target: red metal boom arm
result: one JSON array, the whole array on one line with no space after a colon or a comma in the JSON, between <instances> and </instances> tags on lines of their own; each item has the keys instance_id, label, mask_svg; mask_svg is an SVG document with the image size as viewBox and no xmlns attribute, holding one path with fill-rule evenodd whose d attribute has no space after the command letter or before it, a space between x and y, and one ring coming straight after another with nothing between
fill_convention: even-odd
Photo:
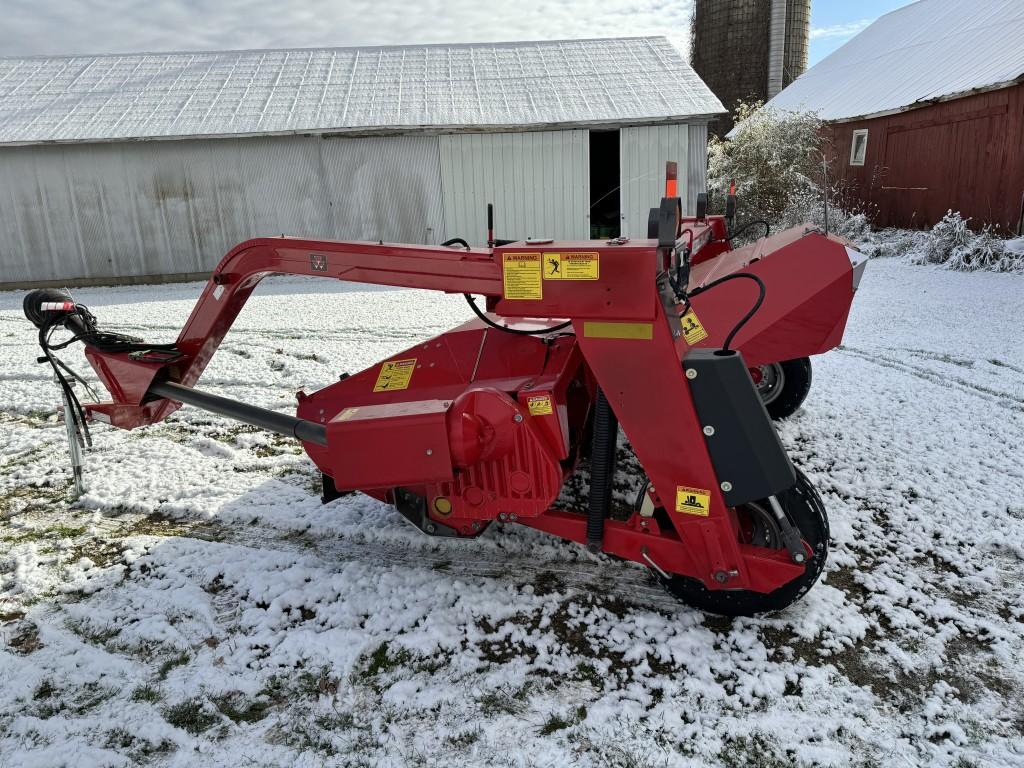
<instances>
[{"instance_id":1,"label":"red metal boom arm","mask_svg":"<svg viewBox=\"0 0 1024 768\"><path fill-rule=\"evenodd\" d=\"M125 352L104 352L88 347L85 353L116 402L85 406L93 417L127 428L160 421L179 406L167 399L141 405L150 386L165 369L169 378L189 387L197 381L257 284L265 277L275 274L303 275L374 284L501 297L502 274L490 251L481 249L457 249L441 246L417 246L351 241L325 241L280 237L253 239L239 244L224 257L213 273L176 342L180 356L171 360Z\"/></svg>"}]
</instances>

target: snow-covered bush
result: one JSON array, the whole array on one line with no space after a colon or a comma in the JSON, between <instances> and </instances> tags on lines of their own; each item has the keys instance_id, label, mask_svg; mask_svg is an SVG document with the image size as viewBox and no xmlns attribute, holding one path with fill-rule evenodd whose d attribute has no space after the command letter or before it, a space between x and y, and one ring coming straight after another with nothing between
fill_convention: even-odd
<instances>
[{"instance_id":1,"label":"snow-covered bush","mask_svg":"<svg viewBox=\"0 0 1024 768\"><path fill-rule=\"evenodd\" d=\"M968 225L970 219L962 217L959 212L950 211L930 230L922 231L894 229L886 229L875 232L866 231L862 237L854 237L862 251L872 257L898 256L916 264L932 264L959 271L988 271L1024 273L1024 238L1005 240L996 236L988 226L979 231L972 231Z\"/></svg>"},{"instance_id":2,"label":"snow-covered bush","mask_svg":"<svg viewBox=\"0 0 1024 768\"><path fill-rule=\"evenodd\" d=\"M708 149L708 188L716 210L722 207L731 181L736 180L744 209L754 217L776 222L795 201L813 196L817 186L815 179L821 176L821 122L814 114L762 109L759 102L738 105L735 114L736 128L731 139L711 138Z\"/></svg>"},{"instance_id":3,"label":"snow-covered bush","mask_svg":"<svg viewBox=\"0 0 1024 768\"><path fill-rule=\"evenodd\" d=\"M873 212L840 184L830 182L827 206L828 216L827 231L858 241L870 233ZM817 183L794 194L785 210L773 221L773 229L783 229L804 224L823 229L825 228L825 218L826 202L821 188Z\"/></svg>"},{"instance_id":4,"label":"snow-covered bush","mask_svg":"<svg viewBox=\"0 0 1024 768\"><path fill-rule=\"evenodd\" d=\"M712 136L708 149L709 162L708 185L714 211L721 212L731 182L735 179L740 199L739 220L764 219L776 230L807 223L818 228L825 226L825 201L821 185L826 176L823 157L822 122L814 113L761 109L760 103L740 103L735 113L736 128L731 139L723 140ZM870 230L870 212L840 185L829 182L828 230L854 239Z\"/></svg>"},{"instance_id":5,"label":"snow-covered bush","mask_svg":"<svg viewBox=\"0 0 1024 768\"><path fill-rule=\"evenodd\" d=\"M958 212L948 211L942 220L938 222L928 234L923 247L912 259L920 263L942 264L953 270L968 271L972 270L1017 271L1024 265L1019 257L1015 259L1007 249L1004 240L994 235L988 226L976 232L968 228L969 218L963 218Z\"/></svg>"}]
</instances>

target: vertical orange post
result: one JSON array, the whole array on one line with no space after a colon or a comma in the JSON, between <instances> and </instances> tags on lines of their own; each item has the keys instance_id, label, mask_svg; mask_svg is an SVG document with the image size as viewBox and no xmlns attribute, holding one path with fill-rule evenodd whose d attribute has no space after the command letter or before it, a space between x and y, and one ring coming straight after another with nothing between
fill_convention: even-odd
<instances>
[{"instance_id":1,"label":"vertical orange post","mask_svg":"<svg viewBox=\"0 0 1024 768\"><path fill-rule=\"evenodd\" d=\"M677 163L669 160L666 164L666 174L665 197L674 198L678 197L677 168Z\"/></svg>"}]
</instances>

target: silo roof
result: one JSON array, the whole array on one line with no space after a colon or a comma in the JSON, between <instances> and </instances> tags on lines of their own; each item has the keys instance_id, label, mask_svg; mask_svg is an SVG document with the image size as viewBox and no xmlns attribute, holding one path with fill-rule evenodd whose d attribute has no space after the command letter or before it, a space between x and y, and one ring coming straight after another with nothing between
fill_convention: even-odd
<instances>
[{"instance_id":1,"label":"silo roof","mask_svg":"<svg viewBox=\"0 0 1024 768\"><path fill-rule=\"evenodd\" d=\"M901 111L932 102L1011 85L1024 75L1024 3L1020 0L922 0L886 14L798 78L767 103L782 110L815 111L822 118L829 121L878 116Z\"/></svg>"},{"instance_id":2,"label":"silo roof","mask_svg":"<svg viewBox=\"0 0 1024 768\"><path fill-rule=\"evenodd\" d=\"M662 37L467 44L51 57L0 58L0 144L107 141L156 138L219 137L268 134L520 128L556 125L635 124L714 116L725 110L672 43Z\"/></svg>"}]
</instances>

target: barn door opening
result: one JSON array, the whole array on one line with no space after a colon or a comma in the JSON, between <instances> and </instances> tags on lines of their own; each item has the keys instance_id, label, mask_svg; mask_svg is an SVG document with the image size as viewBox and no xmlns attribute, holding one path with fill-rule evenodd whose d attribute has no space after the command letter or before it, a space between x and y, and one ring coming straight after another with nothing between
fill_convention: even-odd
<instances>
[{"instance_id":1,"label":"barn door opening","mask_svg":"<svg viewBox=\"0 0 1024 768\"><path fill-rule=\"evenodd\" d=\"M590 238L595 239L607 239L620 236L621 222L620 167L620 136L618 130L589 131L590 152Z\"/></svg>"}]
</instances>

